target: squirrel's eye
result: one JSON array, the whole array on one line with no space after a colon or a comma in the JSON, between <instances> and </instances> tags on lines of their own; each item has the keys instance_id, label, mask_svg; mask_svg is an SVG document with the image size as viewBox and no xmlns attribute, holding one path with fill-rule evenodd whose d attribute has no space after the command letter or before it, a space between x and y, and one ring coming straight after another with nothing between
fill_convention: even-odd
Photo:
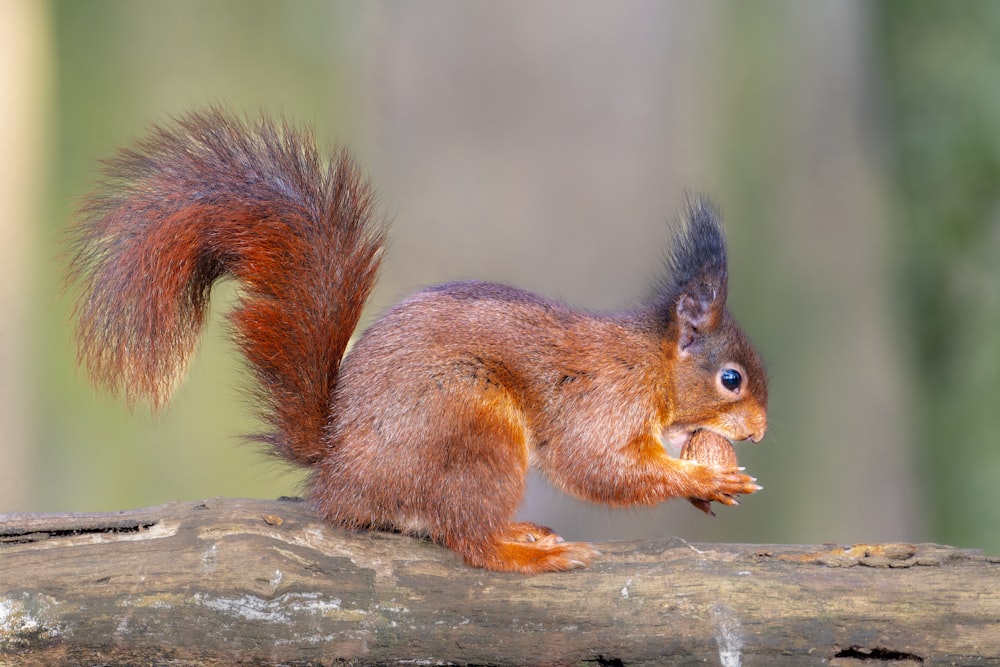
<instances>
[{"instance_id":1,"label":"squirrel's eye","mask_svg":"<svg viewBox=\"0 0 1000 667\"><path fill-rule=\"evenodd\" d=\"M723 387L730 391L734 392L738 391L742 383L742 376L739 371L731 368L727 368L722 371L720 375L720 381Z\"/></svg>"}]
</instances>

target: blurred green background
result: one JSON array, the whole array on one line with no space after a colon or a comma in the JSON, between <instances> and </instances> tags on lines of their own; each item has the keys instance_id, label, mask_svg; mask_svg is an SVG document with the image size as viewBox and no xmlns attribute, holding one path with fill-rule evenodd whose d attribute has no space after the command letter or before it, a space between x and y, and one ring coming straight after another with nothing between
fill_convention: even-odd
<instances>
[{"instance_id":1,"label":"blurred green background","mask_svg":"<svg viewBox=\"0 0 1000 667\"><path fill-rule=\"evenodd\" d=\"M394 220L390 252L366 322L406 293L427 284L463 277L509 282L588 308L618 308L642 298L660 267L667 225L688 190L709 192L725 213L731 246L730 306L767 359L772 383L770 432L762 445L740 445L739 457L766 489L711 521L681 501L650 510L613 510L577 503L534 478L522 513L574 540L676 535L695 540L778 542L938 541L1000 554L1000 122L1000 4L986 0L960 2L562 2L483 3L3 0L0 4L0 286L0 511L105 511L215 495L269 497L301 492L302 477L241 443L239 434L255 431L241 388L246 379L219 323L234 286L222 284L213 295L213 316L190 374L166 412L155 416L95 392L74 368L69 296L62 292L61 238L79 199L92 185L97 162L156 122L207 104L280 114L315 129L325 143L351 145L379 188L383 208Z\"/></svg>"}]
</instances>

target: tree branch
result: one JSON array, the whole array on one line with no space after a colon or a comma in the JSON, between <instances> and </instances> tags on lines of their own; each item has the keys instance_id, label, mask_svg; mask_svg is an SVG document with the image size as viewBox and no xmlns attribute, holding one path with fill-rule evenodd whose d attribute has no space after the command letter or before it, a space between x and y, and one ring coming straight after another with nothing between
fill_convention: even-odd
<instances>
[{"instance_id":1,"label":"tree branch","mask_svg":"<svg viewBox=\"0 0 1000 667\"><path fill-rule=\"evenodd\" d=\"M346 533L324 524L300 502L219 499L107 514L0 515L0 665L121 664L220 665L443 664L570 664L615 665L696 663L731 665L1000 664L1000 562L976 552L935 545L812 546L691 544L679 539L598 545L605 557L587 570L531 577L497 574L465 567L455 554L426 541L384 533Z\"/></svg>"}]
</instances>

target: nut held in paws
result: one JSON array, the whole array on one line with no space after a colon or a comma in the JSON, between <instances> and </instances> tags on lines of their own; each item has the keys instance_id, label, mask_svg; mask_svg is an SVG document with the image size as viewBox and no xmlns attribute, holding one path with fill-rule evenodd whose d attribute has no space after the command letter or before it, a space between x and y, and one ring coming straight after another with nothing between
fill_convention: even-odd
<instances>
[{"instance_id":1,"label":"nut held in paws","mask_svg":"<svg viewBox=\"0 0 1000 667\"><path fill-rule=\"evenodd\" d=\"M679 455L681 459L696 461L703 464L726 468L733 468L738 466L737 456L733 445L726 439L712 432L704 430L699 430L694 432L684 445Z\"/></svg>"},{"instance_id":2,"label":"nut held in paws","mask_svg":"<svg viewBox=\"0 0 1000 667\"><path fill-rule=\"evenodd\" d=\"M686 460L692 460L705 465L712 465L725 468L732 468L737 467L738 463L734 447L728 440L716 434L706 430L699 430L694 432L681 449L679 457ZM696 498L689 498L690 503L694 506L710 516L714 516L710 501Z\"/></svg>"}]
</instances>

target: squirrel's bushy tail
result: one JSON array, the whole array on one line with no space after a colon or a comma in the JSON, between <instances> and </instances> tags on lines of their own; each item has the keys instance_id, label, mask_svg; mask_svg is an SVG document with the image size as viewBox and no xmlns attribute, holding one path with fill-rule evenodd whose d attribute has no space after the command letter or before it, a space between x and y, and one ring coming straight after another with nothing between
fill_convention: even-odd
<instances>
[{"instance_id":1,"label":"squirrel's bushy tail","mask_svg":"<svg viewBox=\"0 0 1000 667\"><path fill-rule=\"evenodd\" d=\"M323 456L323 439L341 359L375 281L384 248L383 224L374 213L374 194L345 150L325 162L310 135L266 118L250 123L217 109L181 117L173 125L157 127L147 138L104 164L104 178L98 191L86 199L71 239L70 281L79 284L77 343L79 359L94 379L114 393L123 392L130 404L145 398L157 409L166 403L184 373L196 346L213 283L224 275L236 279L242 287L240 301L229 316L234 337L258 380L262 416L275 432L257 437L273 445L278 455L307 466Z\"/></svg>"}]
</instances>

